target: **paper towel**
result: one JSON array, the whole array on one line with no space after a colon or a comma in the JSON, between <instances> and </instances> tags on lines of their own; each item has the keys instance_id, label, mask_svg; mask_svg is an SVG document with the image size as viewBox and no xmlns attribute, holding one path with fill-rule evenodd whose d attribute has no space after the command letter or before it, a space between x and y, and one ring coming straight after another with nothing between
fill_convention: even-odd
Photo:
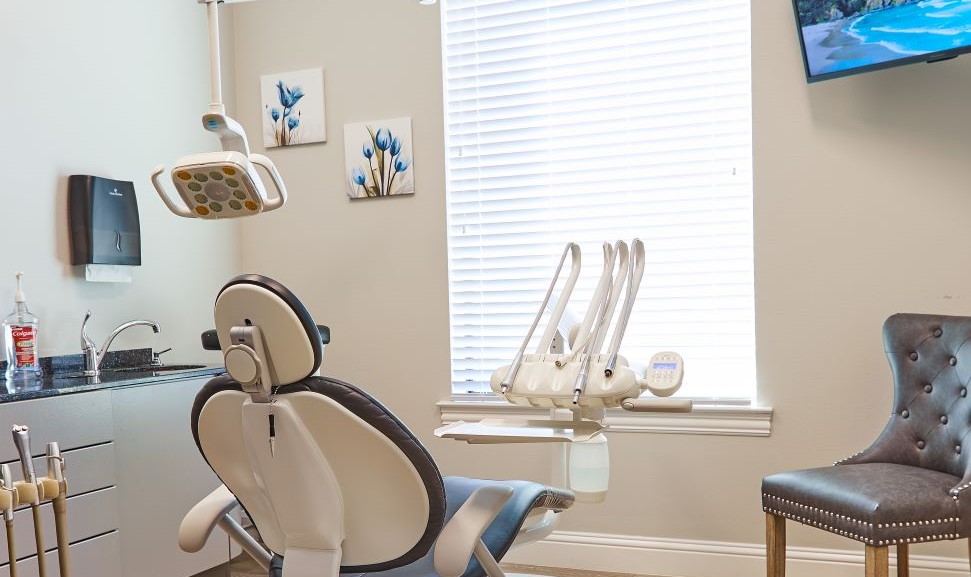
<instances>
[{"instance_id":1,"label":"paper towel","mask_svg":"<svg viewBox=\"0 0 971 577\"><path fill-rule=\"evenodd\" d=\"M132 282L131 266L121 265L103 265L89 264L85 266L85 277L87 281L96 282Z\"/></svg>"}]
</instances>

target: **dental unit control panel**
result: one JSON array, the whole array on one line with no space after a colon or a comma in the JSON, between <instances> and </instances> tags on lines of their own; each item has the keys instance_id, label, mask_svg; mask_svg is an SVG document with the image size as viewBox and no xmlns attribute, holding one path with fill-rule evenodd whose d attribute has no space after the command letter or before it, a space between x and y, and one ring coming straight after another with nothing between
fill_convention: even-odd
<instances>
[{"instance_id":1,"label":"dental unit control panel","mask_svg":"<svg viewBox=\"0 0 971 577\"><path fill-rule=\"evenodd\" d=\"M645 379L647 389L656 396L663 397L670 396L680 388L684 373L683 360L677 352L665 351L654 354L649 363Z\"/></svg>"}]
</instances>

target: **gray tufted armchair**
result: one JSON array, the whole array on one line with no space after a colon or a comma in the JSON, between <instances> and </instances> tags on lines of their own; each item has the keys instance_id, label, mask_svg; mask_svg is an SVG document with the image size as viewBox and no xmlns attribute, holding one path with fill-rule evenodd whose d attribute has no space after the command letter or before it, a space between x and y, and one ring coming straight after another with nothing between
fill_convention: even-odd
<instances>
[{"instance_id":1,"label":"gray tufted armchair","mask_svg":"<svg viewBox=\"0 0 971 577\"><path fill-rule=\"evenodd\" d=\"M762 479L762 502L766 517L768 577L783 577L785 572L785 519L790 519L865 543L866 576L886 577L889 570L888 547L896 546L898 577L908 577L909 543L959 539L971 536L971 402L967 395L971 379L971 318L920 314L896 314L885 321L883 336L895 383L893 411L883 432L869 448L832 466L780 473Z\"/></svg>"}]
</instances>

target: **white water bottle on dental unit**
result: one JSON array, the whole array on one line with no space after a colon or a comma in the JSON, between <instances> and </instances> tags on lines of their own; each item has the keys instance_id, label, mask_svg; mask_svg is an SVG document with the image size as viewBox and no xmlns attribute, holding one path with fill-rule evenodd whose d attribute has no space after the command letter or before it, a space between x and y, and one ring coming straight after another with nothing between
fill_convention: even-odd
<instances>
[{"instance_id":1,"label":"white water bottle on dental unit","mask_svg":"<svg viewBox=\"0 0 971 577\"><path fill-rule=\"evenodd\" d=\"M575 493L578 502L591 503L599 503L605 500L609 483L609 457L607 439L603 433L599 433L589 440L572 442L567 444L567 462L568 484L569 489Z\"/></svg>"}]
</instances>

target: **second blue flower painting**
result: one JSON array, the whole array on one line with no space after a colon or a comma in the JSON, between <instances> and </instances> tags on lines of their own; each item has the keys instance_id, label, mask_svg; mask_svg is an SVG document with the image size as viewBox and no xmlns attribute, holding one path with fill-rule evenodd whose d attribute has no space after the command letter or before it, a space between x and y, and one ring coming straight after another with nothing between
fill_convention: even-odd
<instances>
[{"instance_id":1,"label":"second blue flower painting","mask_svg":"<svg viewBox=\"0 0 971 577\"><path fill-rule=\"evenodd\" d=\"M348 196L353 199L396 195L415 194L414 165L411 124L410 117L364 123L346 124L344 129L347 189Z\"/></svg>"},{"instance_id":2,"label":"second blue flower painting","mask_svg":"<svg viewBox=\"0 0 971 577\"><path fill-rule=\"evenodd\" d=\"M275 147L322 142L326 142L326 133L323 76L323 69L312 69L266 75L261 77L261 97L263 108L263 141L265 147Z\"/></svg>"}]
</instances>

